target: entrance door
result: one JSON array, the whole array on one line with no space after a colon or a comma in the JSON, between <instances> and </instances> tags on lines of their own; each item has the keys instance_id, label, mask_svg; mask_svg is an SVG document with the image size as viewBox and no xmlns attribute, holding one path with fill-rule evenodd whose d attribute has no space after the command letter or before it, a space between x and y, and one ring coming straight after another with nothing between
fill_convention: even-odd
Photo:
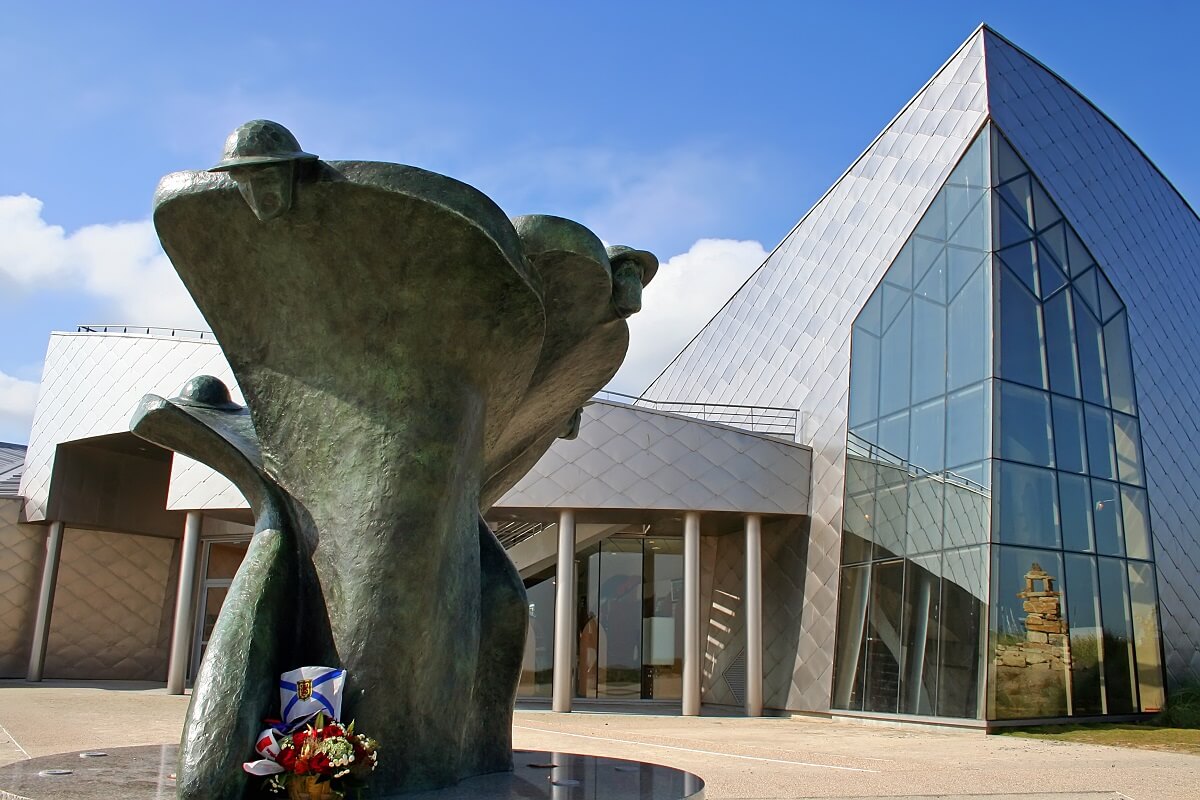
<instances>
[{"instance_id":1,"label":"entrance door","mask_svg":"<svg viewBox=\"0 0 1200 800\"><path fill-rule=\"evenodd\" d=\"M192 650L192 659L189 672L189 680L194 680L220 611L227 595L230 584L247 551L249 539L233 541L209 541L203 543L203 564Z\"/></svg>"}]
</instances>

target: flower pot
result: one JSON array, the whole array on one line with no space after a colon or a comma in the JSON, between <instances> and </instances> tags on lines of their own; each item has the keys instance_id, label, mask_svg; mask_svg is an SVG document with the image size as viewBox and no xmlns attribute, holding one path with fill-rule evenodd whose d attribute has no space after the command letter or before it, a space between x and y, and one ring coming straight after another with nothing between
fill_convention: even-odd
<instances>
[{"instance_id":1,"label":"flower pot","mask_svg":"<svg viewBox=\"0 0 1200 800\"><path fill-rule=\"evenodd\" d=\"M289 800L336 800L342 796L335 791L329 781L319 782L312 776L298 776L288 781L287 785Z\"/></svg>"}]
</instances>

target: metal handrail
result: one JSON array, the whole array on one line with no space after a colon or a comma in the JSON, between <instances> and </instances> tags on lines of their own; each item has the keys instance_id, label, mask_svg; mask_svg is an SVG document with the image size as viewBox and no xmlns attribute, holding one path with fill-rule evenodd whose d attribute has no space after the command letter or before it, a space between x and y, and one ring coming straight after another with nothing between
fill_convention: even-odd
<instances>
[{"instance_id":1,"label":"metal handrail","mask_svg":"<svg viewBox=\"0 0 1200 800\"><path fill-rule=\"evenodd\" d=\"M611 401L644 408L678 414L709 422L719 423L751 432L785 438L796 442L801 431L801 409L763 405L749 405L709 402L666 401L607 390L603 390L594 395L595 399Z\"/></svg>"},{"instance_id":2,"label":"metal handrail","mask_svg":"<svg viewBox=\"0 0 1200 800\"><path fill-rule=\"evenodd\" d=\"M962 486L978 493L990 496L990 488L949 470L932 471L916 465L855 433L849 432L847 439L847 453L851 456L856 456L866 461L883 464L904 470L910 478L929 477L940 480L944 483L950 483Z\"/></svg>"},{"instance_id":3,"label":"metal handrail","mask_svg":"<svg viewBox=\"0 0 1200 800\"><path fill-rule=\"evenodd\" d=\"M138 326L115 324L82 324L77 326L77 332L84 333L127 333L187 338L216 341L214 334L210 331L193 329L146 326Z\"/></svg>"}]
</instances>

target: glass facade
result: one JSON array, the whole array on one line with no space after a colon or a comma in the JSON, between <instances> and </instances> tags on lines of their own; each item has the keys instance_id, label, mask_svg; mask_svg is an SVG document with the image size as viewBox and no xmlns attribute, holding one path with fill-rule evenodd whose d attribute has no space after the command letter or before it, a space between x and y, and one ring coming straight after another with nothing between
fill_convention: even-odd
<instances>
[{"instance_id":1,"label":"glass facade","mask_svg":"<svg viewBox=\"0 0 1200 800\"><path fill-rule=\"evenodd\" d=\"M677 700L682 698L683 608L683 547L681 538L617 535L578 552L576 559L576 601L577 661L574 672L575 695L588 698ZM526 697L551 697L552 683L555 583L552 570L527 582L530 617L519 696Z\"/></svg>"},{"instance_id":2,"label":"glass facade","mask_svg":"<svg viewBox=\"0 0 1200 800\"><path fill-rule=\"evenodd\" d=\"M970 146L855 321L852 337L846 496L838 636L832 706L863 711L1011 719L1147 712L1162 707L1162 665L1148 509L1125 306L1084 244L1002 133L989 124Z\"/></svg>"},{"instance_id":3,"label":"glass facade","mask_svg":"<svg viewBox=\"0 0 1200 800\"><path fill-rule=\"evenodd\" d=\"M992 384L991 373L991 243L989 135L985 130L966 152L865 305L853 326L846 496L833 707L873 712L970 717L978 715L987 599L986 545L989 535Z\"/></svg>"}]
</instances>

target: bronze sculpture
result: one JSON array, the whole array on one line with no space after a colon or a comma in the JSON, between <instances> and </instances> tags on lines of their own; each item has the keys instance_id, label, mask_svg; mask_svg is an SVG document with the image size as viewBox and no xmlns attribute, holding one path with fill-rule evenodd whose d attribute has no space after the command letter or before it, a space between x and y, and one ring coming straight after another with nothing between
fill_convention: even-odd
<instances>
[{"instance_id":1,"label":"bronze sculpture","mask_svg":"<svg viewBox=\"0 0 1200 800\"><path fill-rule=\"evenodd\" d=\"M489 199L465 183L412 167L378 162L320 161L279 124L258 119L231 134L223 160L211 170L168 174L156 192L154 221L165 250L218 338L248 404L238 408L215 378L196 378L174 401L147 395L130 425L137 434L205 462L232 479L251 503L257 530L220 616L194 689L177 774L180 798L239 798L246 790L240 762L247 758L281 671L305 663L346 667L346 714L381 742L380 766L365 795L377 797L452 784L463 777L511 768L511 715L521 663L527 609L522 580L481 516L564 432L569 434L578 409L617 372L629 342L625 318L640 308L642 287L653 277L658 261L647 251L604 246L594 234L571 220L539 215L508 219Z\"/></svg>"}]
</instances>

